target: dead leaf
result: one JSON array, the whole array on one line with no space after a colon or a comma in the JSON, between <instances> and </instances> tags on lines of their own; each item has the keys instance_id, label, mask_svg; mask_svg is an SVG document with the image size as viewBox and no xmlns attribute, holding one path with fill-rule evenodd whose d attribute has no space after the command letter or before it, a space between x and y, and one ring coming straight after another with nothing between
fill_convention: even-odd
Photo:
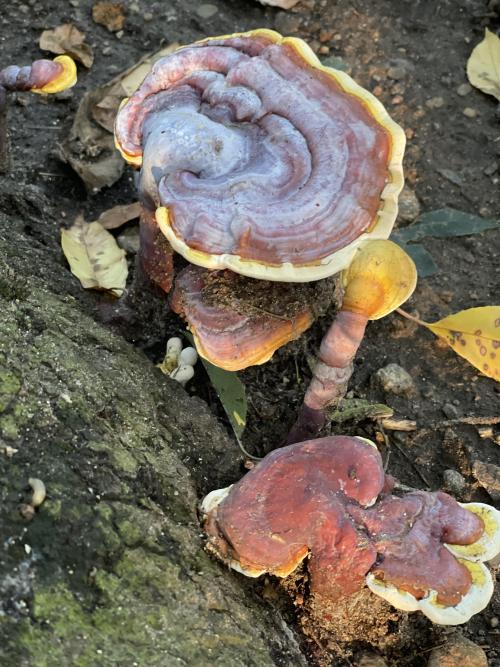
<instances>
[{"instance_id":1,"label":"dead leaf","mask_svg":"<svg viewBox=\"0 0 500 667\"><path fill-rule=\"evenodd\" d=\"M113 236L98 222L86 223L80 214L76 219L71 229L61 229L61 245L72 272L80 281L84 288L108 291L117 297L121 296L125 287L128 270L125 253L117 244Z\"/></svg>"},{"instance_id":2,"label":"dead leaf","mask_svg":"<svg viewBox=\"0 0 500 667\"><path fill-rule=\"evenodd\" d=\"M120 31L123 27L125 19L123 5L119 3L103 2L98 2L92 6L92 17L95 22L107 28L111 32L115 32Z\"/></svg>"},{"instance_id":3,"label":"dead leaf","mask_svg":"<svg viewBox=\"0 0 500 667\"><path fill-rule=\"evenodd\" d=\"M435 323L420 322L453 348L456 353L463 357L484 374L500 382L500 306L487 306L464 310L446 317Z\"/></svg>"},{"instance_id":4,"label":"dead leaf","mask_svg":"<svg viewBox=\"0 0 500 667\"><path fill-rule=\"evenodd\" d=\"M485 93L493 96L500 101L500 38L486 28L484 39L473 50L467 64L467 75L471 84Z\"/></svg>"},{"instance_id":5,"label":"dead leaf","mask_svg":"<svg viewBox=\"0 0 500 667\"><path fill-rule=\"evenodd\" d=\"M94 194L104 187L109 187L121 177L126 164L114 145L113 130L115 116L122 99L130 95L142 81L155 61L180 47L176 42L152 54L147 55L130 68L121 73L106 84L84 95L78 109L69 135L61 145L59 153L62 160L69 163L83 181L88 191Z\"/></svg>"},{"instance_id":6,"label":"dead leaf","mask_svg":"<svg viewBox=\"0 0 500 667\"><path fill-rule=\"evenodd\" d=\"M97 220L106 230L117 228L130 221L140 216L141 209L141 205L138 201L133 203L125 205L118 205L102 213Z\"/></svg>"},{"instance_id":7,"label":"dead leaf","mask_svg":"<svg viewBox=\"0 0 500 667\"><path fill-rule=\"evenodd\" d=\"M93 52L90 46L85 43L85 34L80 31L72 24L63 24L51 30L45 30L40 37L39 44L40 48L55 54L67 54L82 63L85 67L90 68L94 59Z\"/></svg>"}]
</instances>

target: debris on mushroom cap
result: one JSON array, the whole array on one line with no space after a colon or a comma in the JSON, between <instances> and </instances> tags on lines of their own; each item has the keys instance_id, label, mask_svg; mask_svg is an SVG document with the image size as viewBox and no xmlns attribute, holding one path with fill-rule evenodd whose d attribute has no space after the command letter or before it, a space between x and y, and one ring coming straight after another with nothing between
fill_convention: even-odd
<instances>
[{"instance_id":1,"label":"debris on mushroom cap","mask_svg":"<svg viewBox=\"0 0 500 667\"><path fill-rule=\"evenodd\" d=\"M275 450L232 487L209 494L202 506L205 529L209 537L207 548L225 562L252 577L264 572L286 577L308 554L312 592L336 599L360 589L366 583L373 592L405 611L421 611L435 623L452 625L464 622L487 605L493 591L492 577L483 562L500 551L500 512L488 506L474 503L462 506L445 493L413 492L401 497L390 495L380 456L374 445L358 438L338 436L304 442Z\"/></svg>"},{"instance_id":2,"label":"debris on mushroom cap","mask_svg":"<svg viewBox=\"0 0 500 667\"><path fill-rule=\"evenodd\" d=\"M182 48L157 62L138 90L122 106L116 119L115 134L117 146L128 161L142 167L140 178L141 197L157 207L156 220L174 249L192 263L211 269L227 268L254 278L282 281L304 282L327 277L346 267L360 242L369 238L388 238L397 213L397 197L403 185L401 162L405 143L404 133L390 118L380 102L343 72L324 67L305 43L295 38L284 38L269 29L207 40Z\"/></svg>"},{"instance_id":3,"label":"debris on mushroom cap","mask_svg":"<svg viewBox=\"0 0 500 667\"><path fill-rule=\"evenodd\" d=\"M345 289L343 304L343 309L362 314L371 320L380 319L397 308L409 298L415 289L417 280L417 271L413 260L394 242L387 240L375 240L366 242L359 246L349 267L344 271L342 276Z\"/></svg>"},{"instance_id":4,"label":"debris on mushroom cap","mask_svg":"<svg viewBox=\"0 0 500 667\"><path fill-rule=\"evenodd\" d=\"M328 286L278 284L261 281L253 281L230 272L210 272L199 267L190 266L184 269L177 278L171 301L171 308L186 319L194 338L197 350L201 356L217 366L227 370L234 371L266 362L278 348L296 338L312 324L314 317L314 301L328 291Z\"/></svg>"}]
</instances>

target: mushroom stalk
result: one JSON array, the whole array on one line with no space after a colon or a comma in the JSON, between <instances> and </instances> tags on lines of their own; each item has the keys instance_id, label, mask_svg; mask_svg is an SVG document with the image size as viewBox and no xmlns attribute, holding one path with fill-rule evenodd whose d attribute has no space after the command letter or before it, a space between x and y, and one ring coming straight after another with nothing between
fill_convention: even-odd
<instances>
[{"instance_id":1,"label":"mushroom stalk","mask_svg":"<svg viewBox=\"0 0 500 667\"><path fill-rule=\"evenodd\" d=\"M35 60L31 65L21 67L12 65L0 70L0 174L8 170L8 151L7 122L6 116L7 112L7 91L30 91L42 93L55 93L71 86L76 82L76 68L73 61L68 56L60 56L53 61L44 59Z\"/></svg>"},{"instance_id":2,"label":"mushroom stalk","mask_svg":"<svg viewBox=\"0 0 500 667\"><path fill-rule=\"evenodd\" d=\"M353 371L353 360L362 341L368 320L364 315L341 309L323 339L311 382L307 390L296 421L287 438L287 445L316 436L324 426L326 421L326 408L339 403L345 395L350 377Z\"/></svg>"},{"instance_id":3,"label":"mushroom stalk","mask_svg":"<svg viewBox=\"0 0 500 667\"><path fill-rule=\"evenodd\" d=\"M416 268L410 257L393 242L384 240L367 241L359 247L351 264L342 276L345 289L342 307L321 343L318 362L295 424L288 435L286 444L292 444L317 435L326 423L326 407L338 404L344 396L353 370L353 360L363 338L368 321L380 318L393 311L411 295L416 285Z\"/></svg>"}]
</instances>

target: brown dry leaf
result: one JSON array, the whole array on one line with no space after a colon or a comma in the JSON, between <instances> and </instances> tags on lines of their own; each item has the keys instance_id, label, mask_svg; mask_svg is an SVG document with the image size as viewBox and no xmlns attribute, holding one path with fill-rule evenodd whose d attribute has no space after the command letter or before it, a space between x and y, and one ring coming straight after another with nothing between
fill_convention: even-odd
<instances>
[{"instance_id":1,"label":"brown dry leaf","mask_svg":"<svg viewBox=\"0 0 500 667\"><path fill-rule=\"evenodd\" d=\"M421 323L453 348L455 352L466 359L484 374L500 382L500 306L488 306L468 309L451 315L435 323Z\"/></svg>"},{"instance_id":2,"label":"brown dry leaf","mask_svg":"<svg viewBox=\"0 0 500 667\"><path fill-rule=\"evenodd\" d=\"M40 37L39 44L40 48L55 54L67 54L82 63L85 67L90 68L94 59L93 52L90 46L85 43L85 34L80 31L72 24L63 24L51 30L45 30Z\"/></svg>"},{"instance_id":3,"label":"brown dry leaf","mask_svg":"<svg viewBox=\"0 0 500 667\"><path fill-rule=\"evenodd\" d=\"M84 95L78 109L69 135L60 148L60 159L69 163L83 181L88 191L94 194L104 187L109 187L121 177L125 167L125 162L114 146L113 129L116 113L123 98L130 95L138 86L149 71L155 61L180 47L175 43L156 52L146 56L130 68L121 73L106 84Z\"/></svg>"},{"instance_id":4,"label":"brown dry leaf","mask_svg":"<svg viewBox=\"0 0 500 667\"><path fill-rule=\"evenodd\" d=\"M129 97L140 85L151 69L152 65L159 59L171 53L180 47L178 43L173 44L143 58L134 66L117 77L106 95L94 106L93 113L94 119L103 127L110 132L114 132L114 120L120 104L124 97Z\"/></svg>"},{"instance_id":5,"label":"brown dry leaf","mask_svg":"<svg viewBox=\"0 0 500 667\"><path fill-rule=\"evenodd\" d=\"M122 29L125 21L124 8L121 3L99 2L92 6L92 17L95 22L107 28L111 32L116 32Z\"/></svg>"},{"instance_id":6,"label":"brown dry leaf","mask_svg":"<svg viewBox=\"0 0 500 667\"><path fill-rule=\"evenodd\" d=\"M140 202L133 202L135 203L124 205L118 205L102 213L97 220L106 230L117 228L130 221L140 216L141 206Z\"/></svg>"},{"instance_id":7,"label":"brown dry leaf","mask_svg":"<svg viewBox=\"0 0 500 667\"><path fill-rule=\"evenodd\" d=\"M500 38L486 28L484 39L473 50L467 64L467 75L471 84L485 93L493 96L500 101Z\"/></svg>"},{"instance_id":8,"label":"brown dry leaf","mask_svg":"<svg viewBox=\"0 0 500 667\"><path fill-rule=\"evenodd\" d=\"M111 234L103 228L99 222L86 223L81 214L76 219L71 229L61 229L61 245L72 272L80 281L84 288L103 290L107 291L118 297L121 296L125 287L128 269L124 251L120 248Z\"/></svg>"}]
</instances>

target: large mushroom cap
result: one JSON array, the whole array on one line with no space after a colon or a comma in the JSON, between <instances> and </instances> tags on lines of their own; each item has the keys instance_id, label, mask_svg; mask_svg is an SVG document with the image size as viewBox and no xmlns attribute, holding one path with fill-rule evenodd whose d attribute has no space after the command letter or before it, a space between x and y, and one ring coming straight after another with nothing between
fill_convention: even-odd
<instances>
[{"instance_id":1,"label":"large mushroom cap","mask_svg":"<svg viewBox=\"0 0 500 667\"><path fill-rule=\"evenodd\" d=\"M116 142L124 157L133 164L142 165L140 187L143 200L157 208L157 222L175 250L192 263L211 269L227 268L254 278L282 281L305 282L333 275L348 265L359 243L368 238L388 238L397 214L397 198L403 184L401 164L405 140L403 131L392 121L379 101L344 73L323 66L305 43L265 29L208 40L180 49L157 62L136 93L122 106L116 121Z\"/></svg>"}]
</instances>

